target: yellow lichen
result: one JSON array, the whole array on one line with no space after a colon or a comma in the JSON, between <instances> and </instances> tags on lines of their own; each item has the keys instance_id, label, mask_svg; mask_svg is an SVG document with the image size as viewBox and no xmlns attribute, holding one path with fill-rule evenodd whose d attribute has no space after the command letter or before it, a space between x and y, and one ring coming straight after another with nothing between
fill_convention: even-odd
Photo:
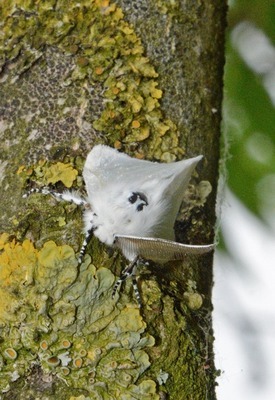
<instances>
[{"instance_id":1,"label":"yellow lichen","mask_svg":"<svg viewBox=\"0 0 275 400\"><path fill-rule=\"evenodd\" d=\"M47 182L47 184L54 184L60 181L69 189L72 185L78 174L78 171L75 169L70 165L59 162L56 164L54 164L49 167L45 172L45 178Z\"/></svg>"},{"instance_id":2,"label":"yellow lichen","mask_svg":"<svg viewBox=\"0 0 275 400\"><path fill-rule=\"evenodd\" d=\"M66 376L70 374L70 369L66 367L61 367L61 371L64 376Z\"/></svg>"},{"instance_id":3,"label":"yellow lichen","mask_svg":"<svg viewBox=\"0 0 275 400\"><path fill-rule=\"evenodd\" d=\"M154 381L150 380L144 380L138 385L129 386L128 391L129 392L124 395L123 393L123 399L127 400L131 400L135 398L146 400L159 400L159 397L160 398L158 394L156 394L156 385Z\"/></svg>"},{"instance_id":4,"label":"yellow lichen","mask_svg":"<svg viewBox=\"0 0 275 400\"><path fill-rule=\"evenodd\" d=\"M122 311L117 319L116 319L115 323L120 332L126 332L129 330L135 329L137 331L142 331L144 330L146 325L141 316L138 308L129 307L125 307Z\"/></svg>"},{"instance_id":5,"label":"yellow lichen","mask_svg":"<svg viewBox=\"0 0 275 400\"><path fill-rule=\"evenodd\" d=\"M17 352L12 348L8 348L4 350L3 354L8 358L14 360L17 358Z\"/></svg>"},{"instance_id":6,"label":"yellow lichen","mask_svg":"<svg viewBox=\"0 0 275 400\"><path fill-rule=\"evenodd\" d=\"M71 346L71 342L68 340L63 340L62 343L62 347L66 348L66 349L70 347Z\"/></svg>"},{"instance_id":7,"label":"yellow lichen","mask_svg":"<svg viewBox=\"0 0 275 400\"><path fill-rule=\"evenodd\" d=\"M78 272L74 250L68 245L58 246L52 241L45 242L40 251L28 240L18 244L15 240L9 241L9 235L3 234L0 237L1 250L0 259L0 323L3 328L1 335L0 352L8 361L16 358L20 376L24 374L34 362L40 365L46 374L52 371L62 378L72 382L73 386L97 394L97 390L92 386L97 382L99 388L105 385L106 380L111 381L114 389L109 389L112 397L112 391L123 394L122 387L133 393L142 390L136 399L146 399L146 387L134 385L137 379L151 364L145 347L154 346L154 339L145 332L146 325L140 314L139 308L134 305L116 307L117 300L110 299L115 276L109 269L100 265L98 269L91 263L91 259L87 255ZM7 388L15 372L13 365L9 361L5 367L5 374L0 380L0 389ZM111 264L103 251L99 264Z\"/></svg>"},{"instance_id":8,"label":"yellow lichen","mask_svg":"<svg viewBox=\"0 0 275 400\"><path fill-rule=\"evenodd\" d=\"M25 283L29 283L32 279L33 270L35 265L37 261L37 252L32 244L29 240L25 240L22 244L15 243L14 239L12 242L8 242L1 246L3 251L0 255L0 274L1 288L9 287L10 288L14 285L18 285L19 282ZM5 236L3 240L7 240Z\"/></svg>"},{"instance_id":9,"label":"yellow lichen","mask_svg":"<svg viewBox=\"0 0 275 400\"><path fill-rule=\"evenodd\" d=\"M82 358L77 358L73 360L73 365L77 368L81 368L81 367L83 363L83 362Z\"/></svg>"},{"instance_id":10,"label":"yellow lichen","mask_svg":"<svg viewBox=\"0 0 275 400\"><path fill-rule=\"evenodd\" d=\"M201 295L198 293L192 292L194 293L186 292L184 294L184 298L189 308L193 310L197 310L201 307L203 303L203 299Z\"/></svg>"},{"instance_id":11,"label":"yellow lichen","mask_svg":"<svg viewBox=\"0 0 275 400\"><path fill-rule=\"evenodd\" d=\"M24 182L27 179L31 179L44 185L54 184L58 182L62 182L67 188L71 188L78 175L78 172L72 165L59 162L55 164L41 160L38 163L30 168L22 167L18 169L18 174Z\"/></svg>"},{"instance_id":12,"label":"yellow lichen","mask_svg":"<svg viewBox=\"0 0 275 400\"><path fill-rule=\"evenodd\" d=\"M62 227L66 225L66 221L64 217L58 217L57 220L59 227Z\"/></svg>"},{"instance_id":13,"label":"yellow lichen","mask_svg":"<svg viewBox=\"0 0 275 400\"><path fill-rule=\"evenodd\" d=\"M132 128L136 129L140 127L140 122L137 120L133 120L132 123Z\"/></svg>"},{"instance_id":14,"label":"yellow lichen","mask_svg":"<svg viewBox=\"0 0 275 400\"><path fill-rule=\"evenodd\" d=\"M41 349L43 350L47 350L48 348L48 344L46 340L43 340L40 344Z\"/></svg>"},{"instance_id":15,"label":"yellow lichen","mask_svg":"<svg viewBox=\"0 0 275 400\"><path fill-rule=\"evenodd\" d=\"M17 174L21 174L25 169L25 166L20 166L17 171Z\"/></svg>"},{"instance_id":16,"label":"yellow lichen","mask_svg":"<svg viewBox=\"0 0 275 400\"><path fill-rule=\"evenodd\" d=\"M59 358L55 356L50 356L52 357L47 358L47 361L46 359L47 364L53 367L55 367L59 365L60 364L60 360Z\"/></svg>"},{"instance_id":17,"label":"yellow lichen","mask_svg":"<svg viewBox=\"0 0 275 400\"><path fill-rule=\"evenodd\" d=\"M100 75L103 74L104 71L102 67L98 66L100 67L96 67L95 70L96 75Z\"/></svg>"},{"instance_id":18,"label":"yellow lichen","mask_svg":"<svg viewBox=\"0 0 275 400\"><path fill-rule=\"evenodd\" d=\"M150 129L148 125L144 125L146 126L143 126L138 129L134 129L133 133L128 135L127 136L124 141L127 143L129 143L137 141L143 141L149 137L150 133Z\"/></svg>"},{"instance_id":19,"label":"yellow lichen","mask_svg":"<svg viewBox=\"0 0 275 400\"><path fill-rule=\"evenodd\" d=\"M7 243L8 243L10 235L7 233L2 233L0 236L0 250L3 250L4 249L4 245Z\"/></svg>"}]
</instances>

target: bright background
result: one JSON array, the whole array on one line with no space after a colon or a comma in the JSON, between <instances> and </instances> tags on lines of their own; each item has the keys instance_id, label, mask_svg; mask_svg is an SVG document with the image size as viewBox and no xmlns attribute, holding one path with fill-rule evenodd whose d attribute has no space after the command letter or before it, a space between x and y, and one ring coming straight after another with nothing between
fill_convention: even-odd
<instances>
[{"instance_id":1,"label":"bright background","mask_svg":"<svg viewBox=\"0 0 275 400\"><path fill-rule=\"evenodd\" d=\"M222 242L215 260L214 316L216 367L222 371L218 381L217 396L218 400L275 400L275 109L275 0L236 0L230 2L228 23L224 97L224 119L223 123L224 141L223 155L226 165L223 173L225 184L221 183L219 211L222 235Z\"/></svg>"}]
</instances>

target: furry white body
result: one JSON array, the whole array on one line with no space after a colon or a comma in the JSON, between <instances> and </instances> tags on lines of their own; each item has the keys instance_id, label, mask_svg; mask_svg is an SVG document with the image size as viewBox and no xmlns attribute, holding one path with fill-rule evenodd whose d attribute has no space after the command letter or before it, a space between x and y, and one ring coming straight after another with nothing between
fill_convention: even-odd
<instances>
[{"instance_id":1,"label":"furry white body","mask_svg":"<svg viewBox=\"0 0 275 400\"><path fill-rule=\"evenodd\" d=\"M94 147L87 157L83 172L89 202L91 209L85 211L84 218L86 230L92 225L96 228L93 233L102 242L112 246L115 242L116 236L121 235L145 238L158 238L174 240L174 224L182 199L183 194L188 184L191 175L196 165L202 156L167 164L163 164L134 159L107 146L99 145ZM133 204L129 200L134 193L138 193L144 196L143 199L138 198ZM124 254L131 261L137 254ZM141 209L137 210L139 205Z\"/></svg>"}]
</instances>

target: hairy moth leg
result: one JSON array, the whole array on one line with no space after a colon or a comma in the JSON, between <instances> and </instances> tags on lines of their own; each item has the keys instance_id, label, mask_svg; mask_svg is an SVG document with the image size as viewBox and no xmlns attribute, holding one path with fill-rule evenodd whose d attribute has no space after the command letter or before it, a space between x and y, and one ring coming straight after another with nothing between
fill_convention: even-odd
<instances>
[{"instance_id":1,"label":"hairy moth leg","mask_svg":"<svg viewBox=\"0 0 275 400\"><path fill-rule=\"evenodd\" d=\"M127 278L131 277L132 279L134 291L139 305L141 308L142 303L141 302L141 298L138 287L136 278L134 274L137 265L139 261L139 257L138 256L134 258L134 259L123 271L120 277L116 282L113 288L112 295L113 299L121 283L125 281Z\"/></svg>"},{"instance_id":2,"label":"hairy moth leg","mask_svg":"<svg viewBox=\"0 0 275 400\"><path fill-rule=\"evenodd\" d=\"M89 203L75 192L65 191L61 193L54 191L47 187L42 187L44 188L32 188L21 197L26 198L30 195L34 193L40 193L46 195L50 195L57 199L57 200L61 200L65 201L81 206L88 207Z\"/></svg>"},{"instance_id":3,"label":"hairy moth leg","mask_svg":"<svg viewBox=\"0 0 275 400\"><path fill-rule=\"evenodd\" d=\"M141 297L138 286L137 280L135 275L132 275L132 280L133 288L138 304L141 309L142 306L142 302Z\"/></svg>"},{"instance_id":4,"label":"hairy moth leg","mask_svg":"<svg viewBox=\"0 0 275 400\"><path fill-rule=\"evenodd\" d=\"M91 239L96 228L92 225L92 221L91 224L87 231L86 230L84 240L83 242L79 253L78 262L80 264L82 263L84 255L85 255L86 249L88 244Z\"/></svg>"}]
</instances>

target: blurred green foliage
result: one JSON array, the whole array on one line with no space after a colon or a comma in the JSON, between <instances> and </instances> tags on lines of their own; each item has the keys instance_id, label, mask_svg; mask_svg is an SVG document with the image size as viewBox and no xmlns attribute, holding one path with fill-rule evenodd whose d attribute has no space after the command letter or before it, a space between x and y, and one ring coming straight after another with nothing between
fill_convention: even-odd
<instances>
[{"instance_id":1,"label":"blurred green foliage","mask_svg":"<svg viewBox=\"0 0 275 400\"><path fill-rule=\"evenodd\" d=\"M270 94L264 86L265 72L257 72L257 68L252 66L245 62L244 57L233 39L234 30L243 22L247 22L261 34L265 36L270 46L270 53L263 56L260 62L266 62L271 73L270 86L269 92L273 88L273 101L275 101L275 0L237 0L229 4L227 41L224 89L224 128L228 176L227 183L233 192L250 210L260 217L264 215L263 209L268 205L275 211L275 111ZM255 41L250 48L252 55L257 51L256 47L261 45Z\"/></svg>"}]
</instances>

